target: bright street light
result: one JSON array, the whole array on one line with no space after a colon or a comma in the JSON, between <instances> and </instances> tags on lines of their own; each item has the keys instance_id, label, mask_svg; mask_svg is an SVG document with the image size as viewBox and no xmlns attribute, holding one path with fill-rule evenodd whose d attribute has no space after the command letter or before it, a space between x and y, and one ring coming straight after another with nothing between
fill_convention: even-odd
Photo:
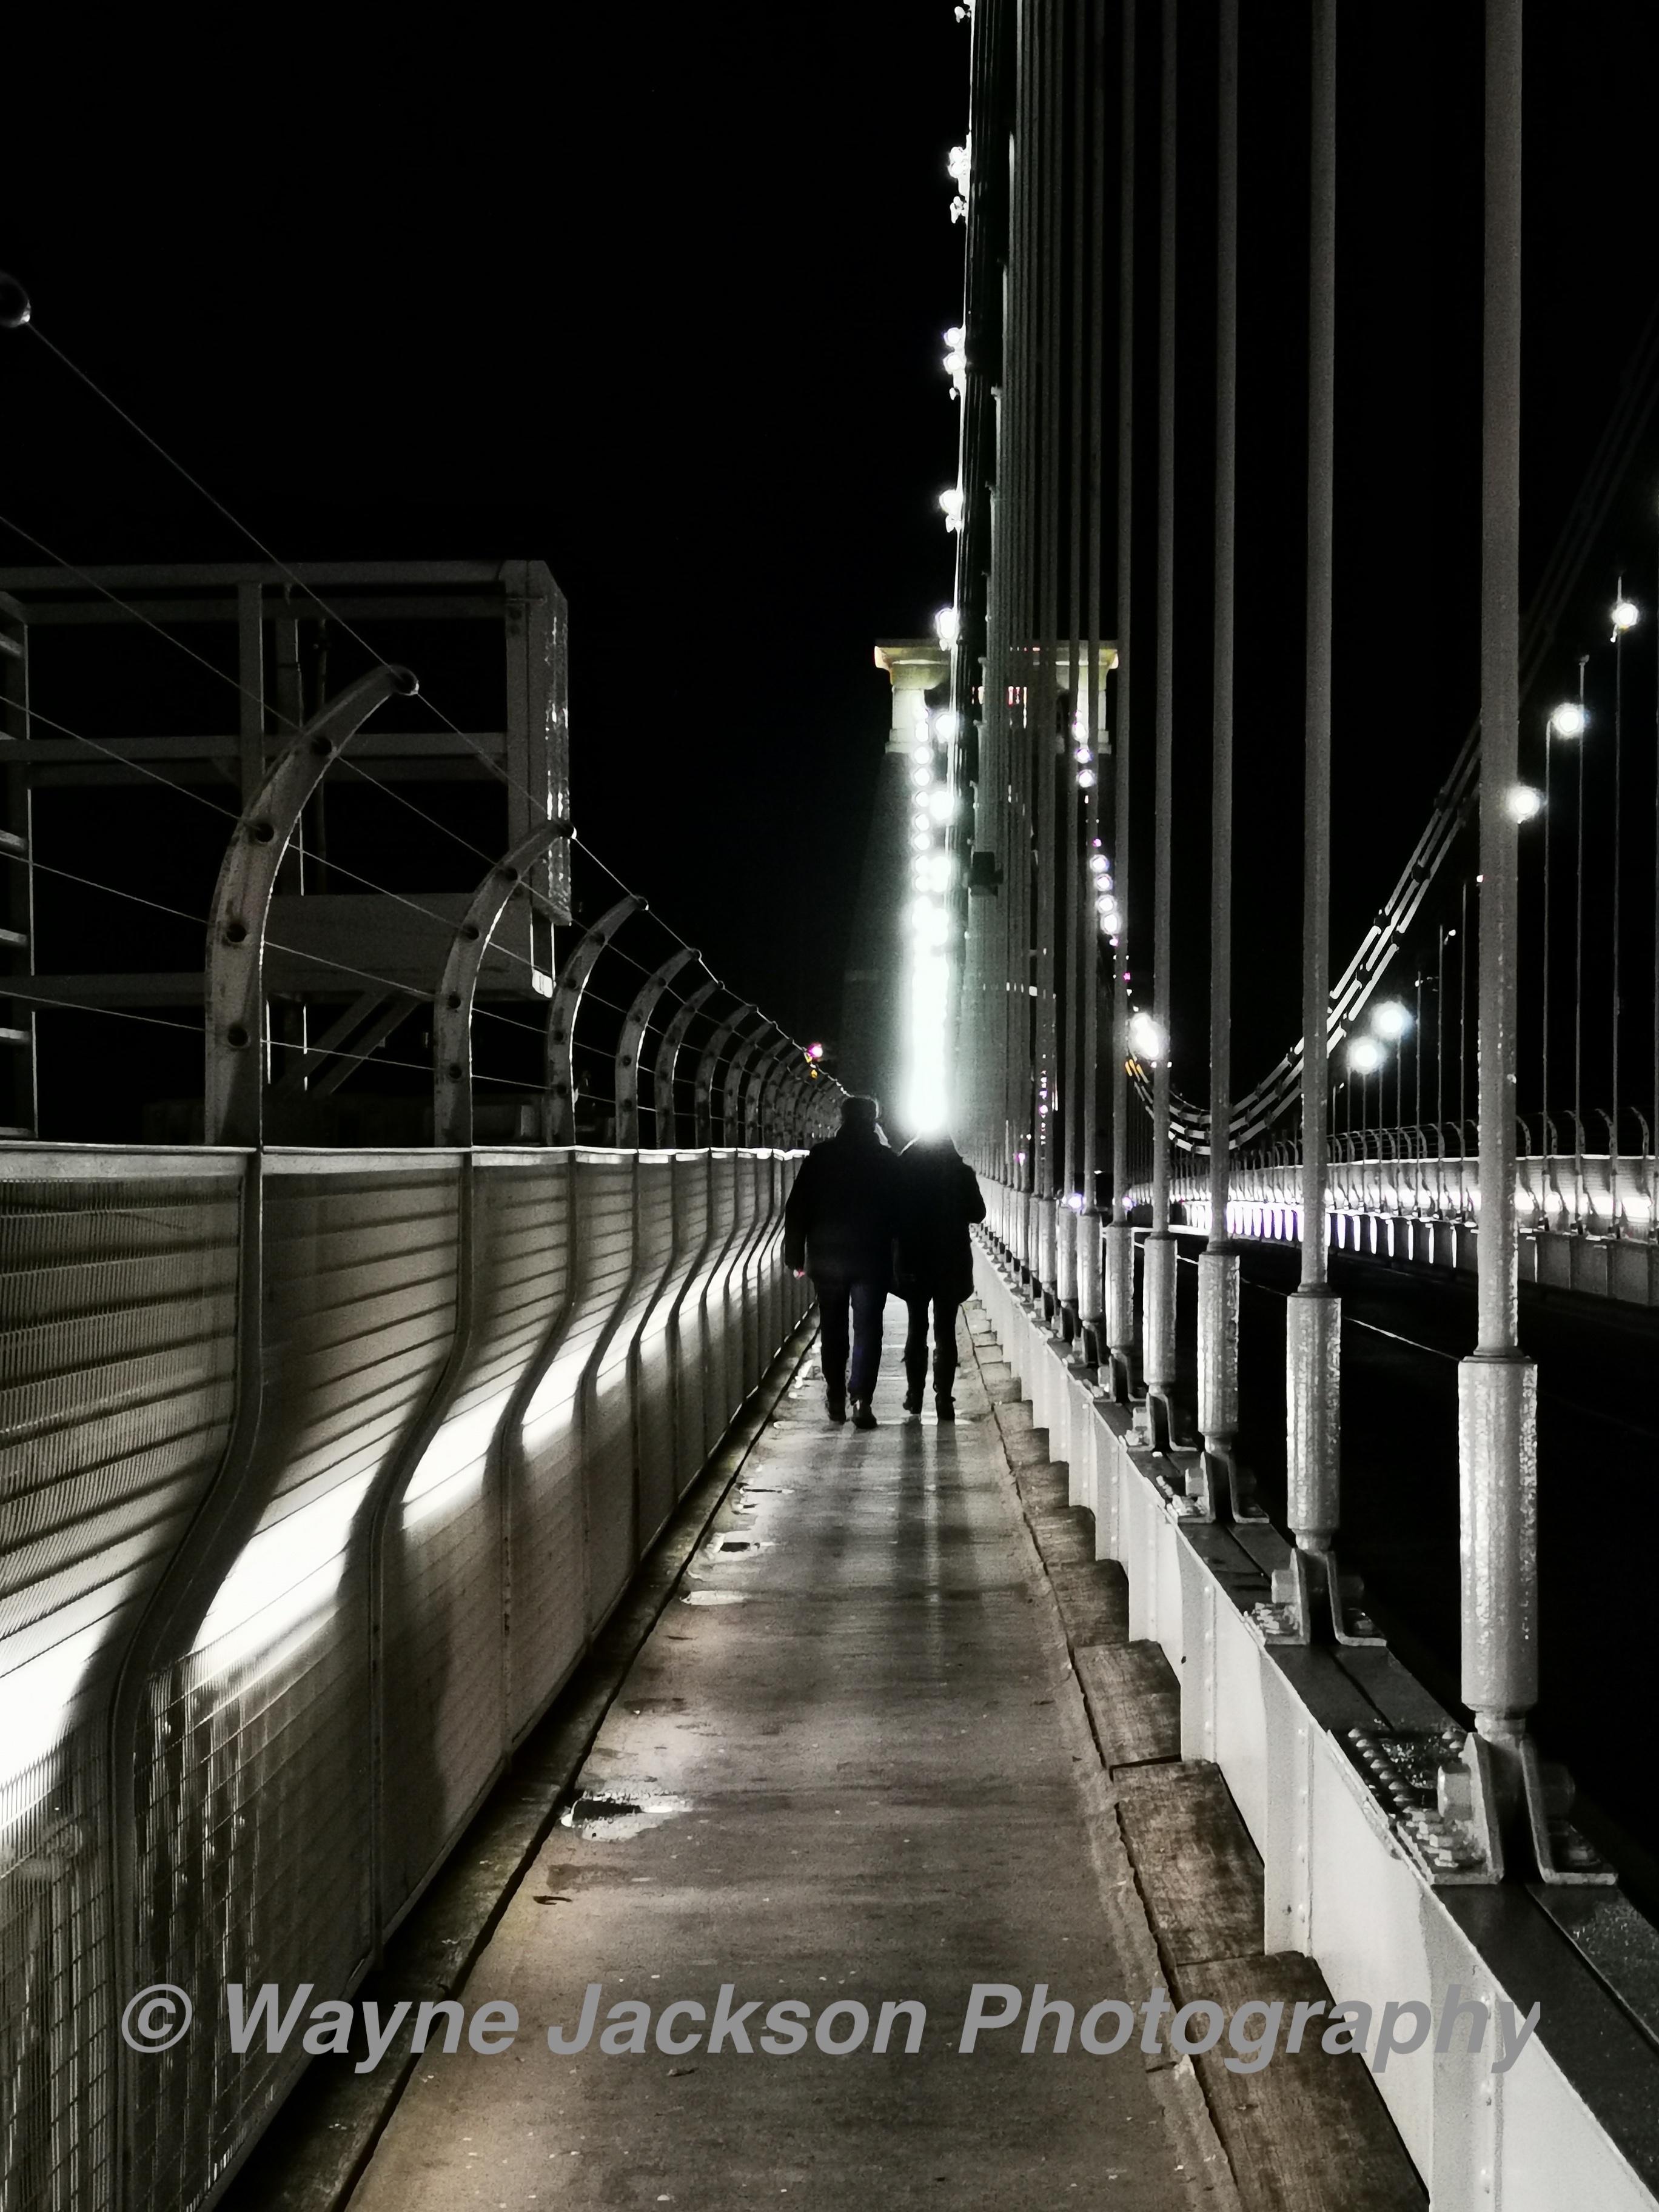
<instances>
[{"instance_id":1,"label":"bright street light","mask_svg":"<svg viewBox=\"0 0 1659 2212\"><path fill-rule=\"evenodd\" d=\"M1522 783L1510 787L1505 796L1505 808L1511 819L1519 823L1533 820L1543 811L1545 801L1543 793L1535 787Z\"/></svg>"},{"instance_id":2,"label":"bright street light","mask_svg":"<svg viewBox=\"0 0 1659 2212\"><path fill-rule=\"evenodd\" d=\"M1640 619L1639 610L1635 603L1628 599L1620 597L1612 610L1612 620L1615 632L1624 632L1634 628Z\"/></svg>"},{"instance_id":3,"label":"bright street light","mask_svg":"<svg viewBox=\"0 0 1659 2212\"><path fill-rule=\"evenodd\" d=\"M1362 1076L1376 1073L1382 1066L1384 1056L1381 1045L1372 1037L1361 1037L1350 1043L1347 1054L1347 1063L1351 1072Z\"/></svg>"},{"instance_id":4,"label":"bright street light","mask_svg":"<svg viewBox=\"0 0 1659 2212\"><path fill-rule=\"evenodd\" d=\"M1402 1002L1390 1000L1380 1002L1371 1012L1370 1026L1374 1035L1387 1041L1396 1041L1405 1036L1412 1024L1411 1013Z\"/></svg>"},{"instance_id":5,"label":"bright street light","mask_svg":"<svg viewBox=\"0 0 1659 2212\"><path fill-rule=\"evenodd\" d=\"M1577 701L1566 701L1558 706L1549 718L1549 726L1555 735L1565 739L1573 739L1583 736L1588 726L1588 715L1583 704Z\"/></svg>"}]
</instances>

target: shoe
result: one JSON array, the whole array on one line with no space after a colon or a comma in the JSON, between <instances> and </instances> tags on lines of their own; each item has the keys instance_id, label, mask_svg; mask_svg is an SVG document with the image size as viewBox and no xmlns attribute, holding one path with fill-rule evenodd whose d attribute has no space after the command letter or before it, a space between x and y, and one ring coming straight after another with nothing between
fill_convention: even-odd
<instances>
[{"instance_id":1,"label":"shoe","mask_svg":"<svg viewBox=\"0 0 1659 2212\"><path fill-rule=\"evenodd\" d=\"M935 1399L936 1418L940 1424L954 1424L956 1414L953 1401L951 1397L937 1394Z\"/></svg>"},{"instance_id":2,"label":"shoe","mask_svg":"<svg viewBox=\"0 0 1659 2212\"><path fill-rule=\"evenodd\" d=\"M902 1410L908 1419L919 1419L922 1409L922 1395L919 1387L909 1391L902 1401Z\"/></svg>"},{"instance_id":3,"label":"shoe","mask_svg":"<svg viewBox=\"0 0 1659 2212\"><path fill-rule=\"evenodd\" d=\"M826 1393L825 1402L825 1410L828 1419L834 1425L843 1425L847 1418L847 1409L845 1399L832 1393Z\"/></svg>"},{"instance_id":4,"label":"shoe","mask_svg":"<svg viewBox=\"0 0 1659 2212\"><path fill-rule=\"evenodd\" d=\"M852 1401L852 1424L856 1429L866 1431L875 1429L878 1425L868 1399L855 1399Z\"/></svg>"}]
</instances>

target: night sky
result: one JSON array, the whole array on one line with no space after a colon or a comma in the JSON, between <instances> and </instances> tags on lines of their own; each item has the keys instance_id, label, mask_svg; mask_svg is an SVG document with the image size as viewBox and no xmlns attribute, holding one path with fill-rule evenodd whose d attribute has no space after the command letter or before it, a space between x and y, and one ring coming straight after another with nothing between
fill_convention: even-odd
<instances>
[{"instance_id":1,"label":"night sky","mask_svg":"<svg viewBox=\"0 0 1659 2212\"><path fill-rule=\"evenodd\" d=\"M801 1036L834 1032L847 928L888 707L871 641L921 631L949 592L951 550L935 501L955 471L955 428L939 335L959 313L962 231L949 224L945 153L966 124L968 33L945 0L828 9L634 7L451 18L287 16L246 42L146 22L27 45L0 162L0 260L30 287L40 323L286 559L525 554L546 559L571 603L574 802L580 834L730 979ZM1393 882L1474 713L1477 636L1480 9L1441 5L1343 11L1340 213L1337 966ZM1245 8L1240 626L1240 1087L1263 1073L1295 1034L1299 884L1306 65L1302 10ZM1529 570L1547 558L1655 300L1649 167L1655 31L1625 10L1535 2L1528 10L1527 523ZM247 557L251 549L27 338L0 343L1 508L76 561ZM1183 10L1182 501L1178 537L1179 849L1201 867L1208 697L1212 11ZM1600 538L1544 687L1553 698L1591 646L1621 566L1653 589L1659 455L1651 433ZM1177 1081L1201 1097L1202 901L1179 905ZM1152 276L1156 11L1146 9L1143 271ZM1144 586L1138 720L1151 712L1151 590ZM1650 711L1650 623L1629 665ZM1140 440L1149 495L1153 432L1147 383ZM38 557L0 532L0 559Z\"/></svg>"},{"instance_id":2,"label":"night sky","mask_svg":"<svg viewBox=\"0 0 1659 2212\"><path fill-rule=\"evenodd\" d=\"M946 6L866 3L827 10L738 7L517 9L471 17L352 13L266 21L256 49L149 21L142 33L36 45L28 94L0 148L0 262L28 285L39 324L285 559L529 555L546 560L571 606L574 803L580 834L737 987L803 1037L834 1029L846 933L889 709L872 641L922 630L950 592L952 560L936 495L955 477L955 427L939 334L959 314L963 231L950 225L945 154L965 126L967 33ZM1 508L73 561L258 556L28 338L0 345ZM0 532L0 562L40 557Z\"/></svg>"}]
</instances>

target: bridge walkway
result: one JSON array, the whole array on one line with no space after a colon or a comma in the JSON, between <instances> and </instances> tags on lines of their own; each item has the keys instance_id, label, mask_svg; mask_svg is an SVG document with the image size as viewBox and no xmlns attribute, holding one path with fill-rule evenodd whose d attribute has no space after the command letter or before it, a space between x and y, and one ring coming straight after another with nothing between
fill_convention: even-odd
<instances>
[{"instance_id":1,"label":"bridge walkway","mask_svg":"<svg viewBox=\"0 0 1659 2212\"><path fill-rule=\"evenodd\" d=\"M489 1999L513 2004L522 2025L510 2053L439 2052L418 2066L351 2200L351 2212L447 2212L453 2205L714 2207L767 2199L832 2208L946 2201L972 2206L1310 2204L1259 2140L1273 2186L1237 2189L1190 2064L1128 2048L1108 2057L1020 2045L1025 2020L958 2048L973 1984L1039 1984L1083 2014L1105 1996L1139 2006L1167 1979L1066 1641L1126 1637L1121 1573L1032 1508L1048 1468L1012 1388L980 1309L966 1310L956 1425L901 1423L898 1304L890 1306L876 1433L828 1428L811 1362L782 1399L603 1723L566 1814L510 1903L463 1994L469 2019ZM1362 2076L1371 2124L1332 2145L1356 2206L1422 2201ZM1121 1668L1119 1729L1167 1759L1168 1694ZM769 2006L793 1998L811 2018L812 2040L787 2057L758 2045ZM747 2015L752 2052L707 2047L722 1984ZM643 2051L600 2051L613 2006L648 2008ZM885 2054L871 2049L885 2000L926 2006L919 2051L904 2052L911 2016L896 2015ZM544 2027L575 2035L589 1984L601 1987L587 2047L555 2056ZM870 2027L844 2057L817 2045L857 2034L861 2015L831 2005L862 2005ZM1379 2153L1390 2180L1374 2193L1355 2148ZM1298 2125L1321 2124L1320 2097L1304 2097ZM1266 2075L1237 2085L1255 2111ZM610 2040L626 2039L638 2015L620 2014Z\"/></svg>"}]
</instances>

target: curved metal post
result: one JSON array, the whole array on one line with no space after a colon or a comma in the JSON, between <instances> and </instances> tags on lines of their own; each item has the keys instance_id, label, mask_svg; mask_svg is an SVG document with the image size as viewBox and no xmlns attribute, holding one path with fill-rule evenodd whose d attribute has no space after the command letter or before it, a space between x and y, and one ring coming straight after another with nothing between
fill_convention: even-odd
<instances>
[{"instance_id":1,"label":"curved metal post","mask_svg":"<svg viewBox=\"0 0 1659 2212\"><path fill-rule=\"evenodd\" d=\"M616 1056L615 1090L617 1120L616 1141L619 1147L636 1149L640 1142L639 1074L640 1048L659 999L676 975L700 957L696 948L683 947L647 977L624 1015Z\"/></svg>"},{"instance_id":2,"label":"curved metal post","mask_svg":"<svg viewBox=\"0 0 1659 2212\"><path fill-rule=\"evenodd\" d=\"M205 1054L204 1142L257 1146L262 1142L264 1091L264 956L270 904L281 862L304 807L335 757L372 712L392 696L411 696L418 688L415 675L401 667L382 666L360 678L302 726L272 767L241 816L225 853L210 910L204 962Z\"/></svg>"},{"instance_id":3,"label":"curved metal post","mask_svg":"<svg viewBox=\"0 0 1659 2212\"><path fill-rule=\"evenodd\" d=\"M767 1136L769 1092L773 1091L787 1067L789 1055L799 1048L787 1034L781 1033L775 1043L757 1060L747 1093L744 1115L745 1141L756 1147L771 1145L775 1140Z\"/></svg>"},{"instance_id":4,"label":"curved metal post","mask_svg":"<svg viewBox=\"0 0 1659 2212\"><path fill-rule=\"evenodd\" d=\"M734 1048L727 1066L723 1091L723 1141L726 1146L742 1146L747 1141L743 1106L744 1090L763 1043L769 1033L776 1032L778 1026L770 1018L762 1017L758 1024L745 1036Z\"/></svg>"},{"instance_id":5,"label":"curved metal post","mask_svg":"<svg viewBox=\"0 0 1659 2212\"><path fill-rule=\"evenodd\" d=\"M713 1144L711 1094L714 1073L720 1054L744 1019L757 1011L747 1002L738 1008L711 1036L699 1058L694 1081L695 1144L700 1150Z\"/></svg>"},{"instance_id":6,"label":"curved metal post","mask_svg":"<svg viewBox=\"0 0 1659 2212\"><path fill-rule=\"evenodd\" d=\"M570 836L570 821L561 817L541 823L514 847L480 884L452 943L435 998L433 1024L434 1143L441 1146L470 1146L473 1140L471 1023L479 972L495 929L514 896L523 887L531 869L560 838Z\"/></svg>"},{"instance_id":7,"label":"curved metal post","mask_svg":"<svg viewBox=\"0 0 1659 2212\"><path fill-rule=\"evenodd\" d=\"M693 1019L724 987L717 981L710 981L686 1000L667 1024L659 1048L653 1076L654 1139L658 1148L672 1148L678 1142L674 1083L678 1055Z\"/></svg>"},{"instance_id":8,"label":"curved metal post","mask_svg":"<svg viewBox=\"0 0 1659 2212\"><path fill-rule=\"evenodd\" d=\"M623 923L647 903L640 896L629 894L606 910L578 942L559 971L550 1009L547 1040L547 1085L544 1101L544 1141L550 1146L568 1146L574 1142L573 1050L574 1027L582 994L598 958Z\"/></svg>"}]
</instances>

